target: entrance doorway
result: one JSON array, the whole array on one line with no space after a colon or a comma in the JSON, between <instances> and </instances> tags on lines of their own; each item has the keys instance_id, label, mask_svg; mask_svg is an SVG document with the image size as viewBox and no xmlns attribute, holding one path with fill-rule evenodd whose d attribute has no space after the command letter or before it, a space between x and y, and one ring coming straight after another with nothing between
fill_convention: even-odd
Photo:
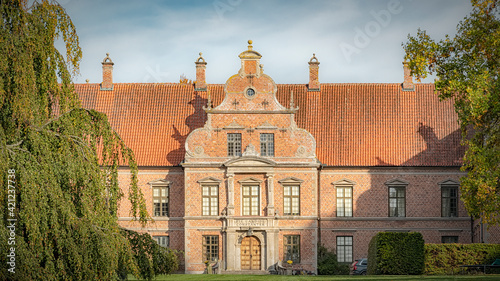
<instances>
[{"instance_id":1,"label":"entrance doorway","mask_svg":"<svg viewBox=\"0 0 500 281\"><path fill-rule=\"evenodd\" d=\"M248 236L243 239L241 245L241 270L261 270L261 246L260 242L256 237L252 236Z\"/></svg>"}]
</instances>

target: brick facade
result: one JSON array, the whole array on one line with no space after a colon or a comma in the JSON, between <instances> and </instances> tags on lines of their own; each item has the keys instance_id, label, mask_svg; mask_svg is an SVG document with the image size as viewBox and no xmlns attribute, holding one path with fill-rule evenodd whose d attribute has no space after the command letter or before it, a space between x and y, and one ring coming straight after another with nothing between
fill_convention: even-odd
<instances>
[{"instance_id":1,"label":"brick facade","mask_svg":"<svg viewBox=\"0 0 500 281\"><path fill-rule=\"evenodd\" d=\"M310 80L308 85L278 85L264 72L260 62L261 56L249 42L248 49L240 54L242 68L223 85L207 85L205 79L206 61L200 56L195 63L197 80L192 87L184 85L112 85L112 63L108 56L103 62L103 82L99 90L92 85L75 85L85 106L106 112L113 126L135 152L139 165L138 183L146 200L147 207L154 220L143 227L132 219L128 199L129 172L124 167L118 175L125 198L119 204L119 222L123 227L157 236L167 236L171 248L183 251L182 270L187 273L203 273L207 256L219 260L223 272L266 272L298 250L299 267L315 272L317 267L317 244L336 252L347 262L367 256L368 243L375 234L382 231L419 231L427 243L440 243L446 239L455 239L460 243L480 242L498 242L498 229L483 230L479 222L472 222L457 194L460 178L465 175L459 168L463 150L459 145L455 116L450 103L439 103L430 87L413 84L406 68L404 84L378 86L320 84L318 78L319 61L314 54L309 63ZM105 106L128 106L133 98L137 101L126 110ZM127 112L128 124L114 112ZM434 120L427 115L436 112Z\"/></svg>"}]
</instances>

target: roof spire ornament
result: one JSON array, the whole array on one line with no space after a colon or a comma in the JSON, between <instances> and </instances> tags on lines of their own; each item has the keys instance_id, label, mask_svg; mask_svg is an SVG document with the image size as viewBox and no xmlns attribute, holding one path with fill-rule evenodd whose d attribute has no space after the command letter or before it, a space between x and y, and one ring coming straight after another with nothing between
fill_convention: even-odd
<instances>
[{"instance_id":1,"label":"roof spire ornament","mask_svg":"<svg viewBox=\"0 0 500 281\"><path fill-rule=\"evenodd\" d=\"M249 43L248 48L248 50L253 50L253 46L252 45L253 41L252 40L248 40L248 45Z\"/></svg>"},{"instance_id":2,"label":"roof spire ornament","mask_svg":"<svg viewBox=\"0 0 500 281\"><path fill-rule=\"evenodd\" d=\"M114 64L109 56L109 53L106 53L106 57L104 58L102 63L103 65L105 64L114 65Z\"/></svg>"},{"instance_id":3,"label":"roof spire ornament","mask_svg":"<svg viewBox=\"0 0 500 281\"><path fill-rule=\"evenodd\" d=\"M199 57L196 62L200 62L205 63L206 62L202 56L202 52L200 52L199 55Z\"/></svg>"}]
</instances>

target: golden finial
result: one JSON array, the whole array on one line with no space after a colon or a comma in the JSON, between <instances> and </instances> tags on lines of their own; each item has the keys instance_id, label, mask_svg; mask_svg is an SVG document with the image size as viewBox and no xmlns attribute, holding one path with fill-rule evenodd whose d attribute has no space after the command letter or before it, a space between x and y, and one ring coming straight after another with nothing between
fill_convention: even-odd
<instances>
[{"instance_id":1,"label":"golden finial","mask_svg":"<svg viewBox=\"0 0 500 281\"><path fill-rule=\"evenodd\" d=\"M254 42L252 40L248 40L248 45L249 43L248 48L248 50L252 50L253 48L252 43Z\"/></svg>"}]
</instances>

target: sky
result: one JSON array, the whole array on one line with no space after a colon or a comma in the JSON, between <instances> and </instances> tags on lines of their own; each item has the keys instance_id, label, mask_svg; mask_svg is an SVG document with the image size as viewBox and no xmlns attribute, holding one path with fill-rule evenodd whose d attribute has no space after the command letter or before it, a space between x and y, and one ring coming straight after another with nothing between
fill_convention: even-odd
<instances>
[{"instance_id":1,"label":"sky","mask_svg":"<svg viewBox=\"0 0 500 281\"><path fill-rule=\"evenodd\" d=\"M459 21L469 14L472 6L468 0L280 0L188 0L184 1L116 0L59 0L71 18L76 28L83 54L79 75L74 78L75 83L98 83L102 82L102 62L108 52L114 64L113 81L123 83L179 83L180 75L195 81L195 63L201 51L207 63L206 82L212 84L222 84L240 69L239 54L247 49L249 39L253 41L253 48L262 55L261 62L264 66L264 73L270 75L277 84L308 84L308 63L314 53L320 62L319 79L321 83L398 83L403 81L402 63L404 56L402 44L407 41L408 34L416 35L418 28L425 30L435 39L441 39L446 34L454 35ZM425 82L432 82L432 78L428 78Z\"/></svg>"}]
</instances>

